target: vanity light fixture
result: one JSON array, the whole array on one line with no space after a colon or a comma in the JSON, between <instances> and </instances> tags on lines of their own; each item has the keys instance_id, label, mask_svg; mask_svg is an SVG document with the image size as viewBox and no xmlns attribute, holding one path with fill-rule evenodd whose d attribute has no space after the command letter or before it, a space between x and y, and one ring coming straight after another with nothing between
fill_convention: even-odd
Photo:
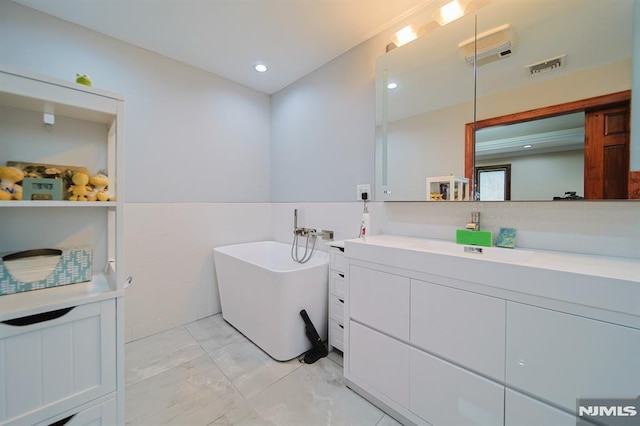
<instances>
[{"instance_id":1,"label":"vanity light fixture","mask_svg":"<svg viewBox=\"0 0 640 426\"><path fill-rule=\"evenodd\" d=\"M397 88L398 86L398 84L394 82L391 82L387 84L387 89L388 89L392 90Z\"/></svg>"},{"instance_id":2,"label":"vanity light fixture","mask_svg":"<svg viewBox=\"0 0 640 426\"><path fill-rule=\"evenodd\" d=\"M263 73L267 71L267 69L266 65L262 64L263 63L259 63L255 65L254 68L257 72Z\"/></svg>"},{"instance_id":3,"label":"vanity light fixture","mask_svg":"<svg viewBox=\"0 0 640 426\"><path fill-rule=\"evenodd\" d=\"M408 25L401 29L395 33L392 39L393 43L398 47L408 43L414 40L418 37L418 29L411 25Z\"/></svg>"},{"instance_id":4,"label":"vanity light fixture","mask_svg":"<svg viewBox=\"0 0 640 426\"><path fill-rule=\"evenodd\" d=\"M467 6L466 1L457 0L453 0L445 5L438 9L434 17L437 22L442 26L443 26L457 19L458 19L464 15L466 6Z\"/></svg>"},{"instance_id":5,"label":"vanity light fixture","mask_svg":"<svg viewBox=\"0 0 640 426\"><path fill-rule=\"evenodd\" d=\"M454 0L448 2L442 6L437 8L430 7L425 11L420 13L413 24L405 26L391 36L391 43L387 44L386 49L387 53L394 49L410 42L438 28L469 14L472 14L481 8L493 2L495 0ZM432 0L432 3L442 4L443 0Z\"/></svg>"}]
</instances>

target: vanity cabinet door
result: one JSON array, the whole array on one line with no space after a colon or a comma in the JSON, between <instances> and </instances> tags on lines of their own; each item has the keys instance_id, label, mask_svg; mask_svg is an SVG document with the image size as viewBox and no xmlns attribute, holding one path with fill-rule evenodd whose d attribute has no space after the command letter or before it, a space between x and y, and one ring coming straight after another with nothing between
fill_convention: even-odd
<instances>
[{"instance_id":1,"label":"vanity cabinet door","mask_svg":"<svg viewBox=\"0 0 640 426\"><path fill-rule=\"evenodd\" d=\"M481 373L500 380L504 380L505 326L506 301L491 297L417 280L411 280L411 343L430 352Z\"/></svg>"},{"instance_id":2,"label":"vanity cabinet door","mask_svg":"<svg viewBox=\"0 0 640 426\"><path fill-rule=\"evenodd\" d=\"M410 278L356 266L351 266L349 274L349 312L351 318L394 337L407 341L409 340Z\"/></svg>"},{"instance_id":3,"label":"vanity cabinet door","mask_svg":"<svg viewBox=\"0 0 640 426\"><path fill-rule=\"evenodd\" d=\"M350 338L349 346L350 352L348 360L351 374L358 382L363 382L380 392L393 401L405 407L409 408L409 354L410 348L405 344L352 321L349 326Z\"/></svg>"},{"instance_id":4,"label":"vanity cabinet door","mask_svg":"<svg viewBox=\"0 0 640 426\"><path fill-rule=\"evenodd\" d=\"M543 425L558 426L576 426L577 421L575 416L515 391L507 389L505 396L505 426L539 426ZM580 423L585 426L591 423Z\"/></svg>"},{"instance_id":5,"label":"vanity cabinet door","mask_svg":"<svg viewBox=\"0 0 640 426\"><path fill-rule=\"evenodd\" d=\"M502 426L504 418L504 386L501 385L423 352L415 349L411 349L410 358L411 369L410 384L410 410L434 426L449 426L453 425L466 426L476 425L489 426Z\"/></svg>"},{"instance_id":6,"label":"vanity cabinet door","mask_svg":"<svg viewBox=\"0 0 640 426\"><path fill-rule=\"evenodd\" d=\"M634 398L640 395L640 330L513 302L508 302L507 307L507 349L506 382L512 386L557 404L571 411L575 411L576 398Z\"/></svg>"}]
</instances>

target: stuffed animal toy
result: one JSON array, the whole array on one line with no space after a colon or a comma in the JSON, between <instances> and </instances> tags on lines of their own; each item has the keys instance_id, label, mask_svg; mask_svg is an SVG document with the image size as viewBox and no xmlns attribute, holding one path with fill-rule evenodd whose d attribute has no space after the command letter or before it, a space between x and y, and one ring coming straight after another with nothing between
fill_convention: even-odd
<instances>
[{"instance_id":1,"label":"stuffed animal toy","mask_svg":"<svg viewBox=\"0 0 640 426\"><path fill-rule=\"evenodd\" d=\"M83 170L75 172L72 178L73 185L71 185L68 191L72 194L69 198L70 201L87 201L90 193L91 189L88 185L89 181L89 174Z\"/></svg>"},{"instance_id":2,"label":"stuffed animal toy","mask_svg":"<svg viewBox=\"0 0 640 426\"><path fill-rule=\"evenodd\" d=\"M11 200L22 200L22 187L17 183L22 181L24 177L24 173L18 168L14 167L0 166L0 201Z\"/></svg>"},{"instance_id":3,"label":"stuffed animal toy","mask_svg":"<svg viewBox=\"0 0 640 426\"><path fill-rule=\"evenodd\" d=\"M89 197L89 201L109 201L109 196L106 190L109 183L109 178L105 175L100 173L90 177L89 184L94 188Z\"/></svg>"},{"instance_id":4,"label":"stuffed animal toy","mask_svg":"<svg viewBox=\"0 0 640 426\"><path fill-rule=\"evenodd\" d=\"M92 86L92 81L90 77L86 74L82 74L76 73L76 83L82 84L88 86Z\"/></svg>"}]
</instances>

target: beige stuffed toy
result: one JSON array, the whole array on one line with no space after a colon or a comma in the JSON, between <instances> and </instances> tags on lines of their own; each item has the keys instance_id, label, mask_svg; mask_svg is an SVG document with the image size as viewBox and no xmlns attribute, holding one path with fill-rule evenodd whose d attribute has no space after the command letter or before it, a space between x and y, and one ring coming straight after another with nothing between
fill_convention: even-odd
<instances>
[{"instance_id":1,"label":"beige stuffed toy","mask_svg":"<svg viewBox=\"0 0 640 426\"><path fill-rule=\"evenodd\" d=\"M107 176L103 174L99 173L91 177L88 183L94 188L91 193L89 197L89 201L109 201L109 196L107 190L109 180Z\"/></svg>"},{"instance_id":2,"label":"beige stuffed toy","mask_svg":"<svg viewBox=\"0 0 640 426\"><path fill-rule=\"evenodd\" d=\"M85 171L77 171L72 178L73 185L71 185L68 191L72 194L69 198L70 201L87 201L90 194L91 189L88 185L90 179L88 173L85 173Z\"/></svg>"},{"instance_id":3,"label":"beige stuffed toy","mask_svg":"<svg viewBox=\"0 0 640 426\"><path fill-rule=\"evenodd\" d=\"M0 201L13 200L22 200L22 187L17 183L22 181L24 177L24 173L19 168L4 166L0 166Z\"/></svg>"}]
</instances>

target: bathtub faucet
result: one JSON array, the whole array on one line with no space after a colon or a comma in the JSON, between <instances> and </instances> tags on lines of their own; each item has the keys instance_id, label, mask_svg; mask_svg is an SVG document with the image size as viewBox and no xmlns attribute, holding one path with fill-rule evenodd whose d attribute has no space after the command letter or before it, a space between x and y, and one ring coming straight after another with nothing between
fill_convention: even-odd
<instances>
[{"instance_id":1,"label":"bathtub faucet","mask_svg":"<svg viewBox=\"0 0 640 426\"><path fill-rule=\"evenodd\" d=\"M332 241L334 233L332 230L321 230L319 233L316 229L312 228L298 227L298 210L294 208L294 228L293 230L294 236L311 237L319 237L326 241Z\"/></svg>"}]
</instances>

